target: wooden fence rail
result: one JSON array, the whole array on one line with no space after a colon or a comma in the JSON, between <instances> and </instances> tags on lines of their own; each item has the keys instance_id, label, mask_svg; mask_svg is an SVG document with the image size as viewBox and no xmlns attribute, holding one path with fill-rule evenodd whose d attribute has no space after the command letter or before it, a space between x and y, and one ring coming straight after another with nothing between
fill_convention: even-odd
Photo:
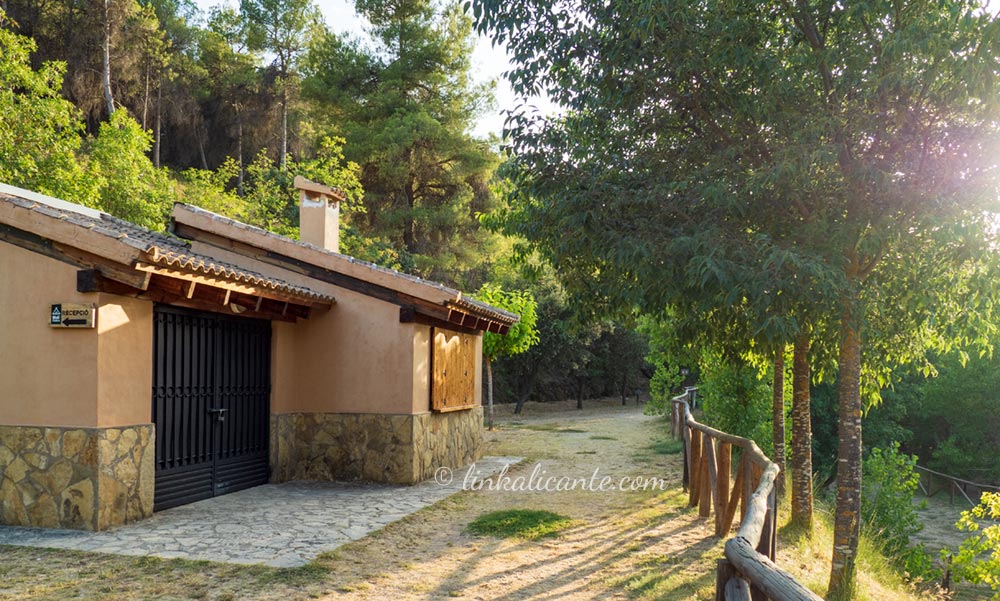
<instances>
[{"instance_id":1,"label":"wooden fence rail","mask_svg":"<svg viewBox=\"0 0 1000 601\"><path fill-rule=\"evenodd\" d=\"M915 469L919 474L918 487L928 498L932 497L943 491L949 491L951 504L954 504L957 493L974 507L980 503L983 492L1000 492L1000 487L970 481L939 472L916 464Z\"/></svg>"},{"instance_id":2,"label":"wooden fence rail","mask_svg":"<svg viewBox=\"0 0 1000 601\"><path fill-rule=\"evenodd\" d=\"M689 494L689 506L699 508L699 515L708 519L714 512L714 528L716 537L727 537L731 531L738 507L741 515L737 535L725 542L725 559L718 561L716 601L729 601L770 599L774 601L822 601L819 597L774 564L777 538L775 481L779 475L779 469L752 440L722 432L699 423L692 417L690 402L696 393L697 388L687 388L683 394L673 398L671 404L671 435L684 441L684 470L682 481ZM733 473L733 448L739 449L739 460Z\"/></svg>"}]
</instances>

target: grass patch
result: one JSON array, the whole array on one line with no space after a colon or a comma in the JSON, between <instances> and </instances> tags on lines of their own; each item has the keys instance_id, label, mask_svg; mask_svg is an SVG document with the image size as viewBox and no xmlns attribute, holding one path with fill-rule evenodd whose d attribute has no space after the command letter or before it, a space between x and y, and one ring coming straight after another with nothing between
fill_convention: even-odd
<instances>
[{"instance_id":1,"label":"grass patch","mask_svg":"<svg viewBox=\"0 0 1000 601\"><path fill-rule=\"evenodd\" d=\"M522 429L543 432L568 433L585 433L588 431L571 428L564 428L554 424L532 424L522 426Z\"/></svg>"},{"instance_id":2,"label":"grass patch","mask_svg":"<svg viewBox=\"0 0 1000 601\"><path fill-rule=\"evenodd\" d=\"M485 514L476 519L467 526L467 530L473 534L503 538L520 538L530 540L534 540L556 536L574 523L570 518L552 512L541 510L504 510Z\"/></svg>"},{"instance_id":3,"label":"grass patch","mask_svg":"<svg viewBox=\"0 0 1000 601\"><path fill-rule=\"evenodd\" d=\"M831 504L820 498L815 499L814 523L811 533L799 526L787 524L790 512L788 493L779 510L780 523L785 524L778 530L779 550L783 542L794 561L783 563L779 557L778 566L790 572L801 583L820 595L825 595L828 582L833 540L833 517ZM909 601L918 599L939 598L933 591L922 590L916 585L906 581L904 576L880 550L878 543L862 533L858 553L858 565L856 601Z\"/></svg>"},{"instance_id":4,"label":"grass patch","mask_svg":"<svg viewBox=\"0 0 1000 601\"><path fill-rule=\"evenodd\" d=\"M618 439L614 437L605 435L593 435L589 437L592 440L608 440L613 441Z\"/></svg>"},{"instance_id":5,"label":"grass patch","mask_svg":"<svg viewBox=\"0 0 1000 601\"><path fill-rule=\"evenodd\" d=\"M596 451L578 451L574 454L583 454L592 455L596 454Z\"/></svg>"},{"instance_id":6,"label":"grass patch","mask_svg":"<svg viewBox=\"0 0 1000 601\"><path fill-rule=\"evenodd\" d=\"M670 438L665 438L657 441L650 446L650 450L657 454L664 455L672 455L681 453L683 450L683 440L677 440Z\"/></svg>"},{"instance_id":7,"label":"grass patch","mask_svg":"<svg viewBox=\"0 0 1000 601\"><path fill-rule=\"evenodd\" d=\"M322 566L316 563L310 563L302 566L290 568L277 568L271 569L258 575L257 582L263 585L283 584L298 587L316 583L322 581L329 571Z\"/></svg>"}]
</instances>

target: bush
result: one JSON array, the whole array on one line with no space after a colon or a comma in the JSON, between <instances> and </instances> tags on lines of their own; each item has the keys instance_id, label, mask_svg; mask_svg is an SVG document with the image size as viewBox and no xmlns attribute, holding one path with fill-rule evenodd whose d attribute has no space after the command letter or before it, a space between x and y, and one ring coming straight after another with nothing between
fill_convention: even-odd
<instances>
[{"instance_id":1,"label":"bush","mask_svg":"<svg viewBox=\"0 0 1000 601\"><path fill-rule=\"evenodd\" d=\"M759 370L746 364L728 362L717 357L707 356L700 366L699 397L702 403L705 423L725 432L754 440L765 454L773 457L772 401L770 378L762 376Z\"/></svg>"},{"instance_id":2,"label":"bush","mask_svg":"<svg viewBox=\"0 0 1000 601\"><path fill-rule=\"evenodd\" d=\"M897 566L915 579L934 579L939 575L932 565L931 559L922 544L914 547L909 546L910 537L924 529L911 502L918 485L919 477L915 470L916 458L899 452L899 443L892 443L888 448L872 450L863 467L864 473L862 496L862 523L868 538L879 543L885 555L894 559Z\"/></svg>"},{"instance_id":3,"label":"bush","mask_svg":"<svg viewBox=\"0 0 1000 601\"><path fill-rule=\"evenodd\" d=\"M982 528L980 522L984 520L1000 521L1000 493L984 493L979 505L968 511L963 512L956 526L961 531L976 533L961 544L957 552L952 558L953 574L957 580L966 580L973 583L988 585L994 592L992 599L996 601L1000 600L1000 522ZM948 551L944 550L941 554L947 562Z\"/></svg>"}]
</instances>

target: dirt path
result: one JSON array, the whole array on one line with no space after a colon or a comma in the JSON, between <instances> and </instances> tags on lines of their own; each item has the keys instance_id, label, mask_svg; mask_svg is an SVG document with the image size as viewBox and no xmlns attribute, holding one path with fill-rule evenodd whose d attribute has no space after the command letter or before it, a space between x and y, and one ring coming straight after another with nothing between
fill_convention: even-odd
<instances>
[{"instance_id":1,"label":"dirt path","mask_svg":"<svg viewBox=\"0 0 1000 601\"><path fill-rule=\"evenodd\" d=\"M509 475L526 476L537 468L554 477L590 478L595 469L617 481L624 476L665 478L666 491L612 492L569 491L555 492L471 491L460 493L322 557L305 567L281 570L272 568L0 546L0 599L271 599L275 600L312 599L709 599L714 598L714 567L722 546L696 512L686 508L686 496L680 491L680 445L669 441L662 420L642 415L641 408L612 399L587 402L587 408L578 412L572 404L527 405L524 416L509 416L509 408L500 409L497 430L487 434L486 454L526 457ZM464 530L471 521L489 511L518 508L544 509L574 518L575 524L556 538L533 541L473 536Z\"/></svg>"},{"instance_id":2,"label":"dirt path","mask_svg":"<svg viewBox=\"0 0 1000 601\"><path fill-rule=\"evenodd\" d=\"M713 562L702 560L718 557L719 546L708 528L682 507L686 499L679 491L680 457L666 440L662 421L644 416L636 406L622 407L610 399L582 411L553 412L554 406L527 406L524 417L500 416L497 432L487 434L487 455L523 455L527 459L510 474L515 477L539 469L552 476L589 477L598 468L601 475L666 478L666 492L515 492L493 491L466 492L385 529L377 538L337 550L333 557L319 560L339 576L338 591L356 599L415 599L438 598L494 599L603 599L655 597L665 599L708 598L714 589ZM463 530L469 522L486 512L510 508L547 509L576 519L577 525L557 538L535 542L474 537Z\"/></svg>"}]
</instances>

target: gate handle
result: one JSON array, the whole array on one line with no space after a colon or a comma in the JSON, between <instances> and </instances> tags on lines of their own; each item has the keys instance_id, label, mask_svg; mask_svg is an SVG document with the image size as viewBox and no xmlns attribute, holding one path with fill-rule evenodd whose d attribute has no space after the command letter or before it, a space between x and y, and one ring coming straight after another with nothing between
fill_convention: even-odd
<instances>
[{"instance_id":1,"label":"gate handle","mask_svg":"<svg viewBox=\"0 0 1000 601\"><path fill-rule=\"evenodd\" d=\"M214 414L216 417L216 421L221 422L225 422L225 418L226 408L210 408L207 410L209 414Z\"/></svg>"}]
</instances>

